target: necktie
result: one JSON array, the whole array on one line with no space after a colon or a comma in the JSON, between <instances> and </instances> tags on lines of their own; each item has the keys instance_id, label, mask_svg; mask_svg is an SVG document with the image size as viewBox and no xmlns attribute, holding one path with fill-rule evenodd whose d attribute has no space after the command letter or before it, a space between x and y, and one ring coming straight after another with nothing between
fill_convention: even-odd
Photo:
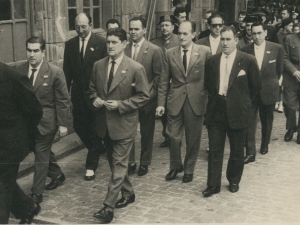
<instances>
[{"instance_id":1,"label":"necktie","mask_svg":"<svg viewBox=\"0 0 300 225\"><path fill-rule=\"evenodd\" d=\"M225 61L226 59L225 64L225 76L223 86L224 87L223 91L224 91L223 95L225 95L226 97L227 93L229 78L228 63L228 56L225 56Z\"/></svg>"},{"instance_id":2,"label":"necktie","mask_svg":"<svg viewBox=\"0 0 300 225\"><path fill-rule=\"evenodd\" d=\"M138 53L137 49L139 45L138 44L134 44L135 49L134 52L133 58L136 62L137 55Z\"/></svg>"},{"instance_id":3,"label":"necktie","mask_svg":"<svg viewBox=\"0 0 300 225\"><path fill-rule=\"evenodd\" d=\"M29 79L32 85L33 85L34 77L34 73L38 70L36 69L31 69L32 71L31 75Z\"/></svg>"},{"instance_id":4,"label":"necktie","mask_svg":"<svg viewBox=\"0 0 300 225\"><path fill-rule=\"evenodd\" d=\"M82 44L80 53L80 57L81 63L83 63L84 57L84 44L85 38L82 38Z\"/></svg>"},{"instance_id":5,"label":"necktie","mask_svg":"<svg viewBox=\"0 0 300 225\"><path fill-rule=\"evenodd\" d=\"M183 58L183 65L186 73L186 71L187 67L186 69L187 65L187 55L186 54L188 50L183 50L184 53Z\"/></svg>"},{"instance_id":6,"label":"necktie","mask_svg":"<svg viewBox=\"0 0 300 225\"><path fill-rule=\"evenodd\" d=\"M109 91L113 78L114 74L114 69L115 61L111 61L111 65L112 63L109 75L109 77L107 85L107 91Z\"/></svg>"}]
</instances>

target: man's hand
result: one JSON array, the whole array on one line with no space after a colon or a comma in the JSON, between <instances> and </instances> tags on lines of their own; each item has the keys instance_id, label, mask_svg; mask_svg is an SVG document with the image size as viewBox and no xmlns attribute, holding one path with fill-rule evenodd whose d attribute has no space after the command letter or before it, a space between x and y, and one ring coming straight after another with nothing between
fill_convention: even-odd
<instances>
[{"instance_id":1,"label":"man's hand","mask_svg":"<svg viewBox=\"0 0 300 225\"><path fill-rule=\"evenodd\" d=\"M68 130L67 127L61 126L59 126L59 136L62 137L66 136L68 134Z\"/></svg>"},{"instance_id":2,"label":"man's hand","mask_svg":"<svg viewBox=\"0 0 300 225\"><path fill-rule=\"evenodd\" d=\"M296 77L297 81L300 82L300 71L295 71L297 72L294 72L293 76Z\"/></svg>"},{"instance_id":3,"label":"man's hand","mask_svg":"<svg viewBox=\"0 0 300 225\"><path fill-rule=\"evenodd\" d=\"M105 101L98 97L94 100L93 105L93 106L97 108L101 108L104 104Z\"/></svg>"},{"instance_id":4,"label":"man's hand","mask_svg":"<svg viewBox=\"0 0 300 225\"><path fill-rule=\"evenodd\" d=\"M118 109L118 102L114 100L107 100L109 101L104 101L104 104L108 111L112 111Z\"/></svg>"},{"instance_id":5,"label":"man's hand","mask_svg":"<svg viewBox=\"0 0 300 225\"><path fill-rule=\"evenodd\" d=\"M158 116L162 116L165 112L165 107L161 106L158 106L156 109L156 115Z\"/></svg>"}]
</instances>

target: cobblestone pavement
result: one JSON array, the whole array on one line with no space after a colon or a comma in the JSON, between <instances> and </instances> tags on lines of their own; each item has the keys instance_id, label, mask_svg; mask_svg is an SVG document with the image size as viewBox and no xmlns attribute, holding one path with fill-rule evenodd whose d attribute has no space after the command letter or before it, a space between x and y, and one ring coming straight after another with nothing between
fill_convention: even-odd
<instances>
[{"instance_id":1,"label":"cobblestone pavement","mask_svg":"<svg viewBox=\"0 0 300 225\"><path fill-rule=\"evenodd\" d=\"M240 190L235 194L228 192L228 182L225 176L225 171L229 154L229 145L227 141L223 166L223 172L221 193L208 198L203 198L201 192L206 188L207 166L207 156L206 149L208 145L207 133L204 128L200 152L194 175L194 179L191 183L183 184L181 180L183 174L179 174L175 181L165 181L164 177L169 170L169 152L167 148L162 149L158 146L162 142L161 131L161 123L157 119L154 145L153 160L147 175L140 177L135 174L130 176L136 195L136 201L125 208L116 210L112 223L125 224L164 223L276 223L300 223L300 146L295 143L296 134L292 141L287 143L282 140L285 133L285 119L283 114L275 113L275 120L271 142L268 154L264 155L257 153L256 162L246 165L240 186ZM54 191L44 191L44 199L41 204L42 210L35 222L86 224L92 224L100 222L91 215L102 208L102 203L106 195L108 182L110 178L110 172L108 164L104 156L101 157L95 180L89 182L84 180L86 149L58 161L67 177L65 183ZM29 194L33 176L31 174L18 180L22 188ZM185 156L185 141L183 141L182 156ZM260 138L260 124L257 133ZM260 141L256 141L259 149ZM137 160L139 155L137 150ZM11 223L15 222L12 218Z\"/></svg>"}]
</instances>

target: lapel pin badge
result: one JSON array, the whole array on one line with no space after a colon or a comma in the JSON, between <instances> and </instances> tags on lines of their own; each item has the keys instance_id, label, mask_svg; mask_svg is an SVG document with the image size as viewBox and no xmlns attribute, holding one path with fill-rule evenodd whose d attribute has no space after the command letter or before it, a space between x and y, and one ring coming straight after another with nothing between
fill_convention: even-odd
<instances>
[{"instance_id":1,"label":"lapel pin badge","mask_svg":"<svg viewBox=\"0 0 300 225\"><path fill-rule=\"evenodd\" d=\"M44 78L48 78L48 75L44 75Z\"/></svg>"},{"instance_id":2,"label":"lapel pin badge","mask_svg":"<svg viewBox=\"0 0 300 225\"><path fill-rule=\"evenodd\" d=\"M48 86L48 84L46 83L44 83L43 86Z\"/></svg>"},{"instance_id":3,"label":"lapel pin badge","mask_svg":"<svg viewBox=\"0 0 300 225\"><path fill-rule=\"evenodd\" d=\"M126 73L126 70L122 70L121 73L124 74Z\"/></svg>"},{"instance_id":4,"label":"lapel pin badge","mask_svg":"<svg viewBox=\"0 0 300 225\"><path fill-rule=\"evenodd\" d=\"M194 53L195 56L198 56L198 53Z\"/></svg>"},{"instance_id":5,"label":"lapel pin badge","mask_svg":"<svg viewBox=\"0 0 300 225\"><path fill-rule=\"evenodd\" d=\"M94 51L94 48L92 47L89 49L92 51Z\"/></svg>"},{"instance_id":6,"label":"lapel pin badge","mask_svg":"<svg viewBox=\"0 0 300 225\"><path fill-rule=\"evenodd\" d=\"M147 52L147 50L143 52L145 53L144 54L148 53Z\"/></svg>"},{"instance_id":7,"label":"lapel pin badge","mask_svg":"<svg viewBox=\"0 0 300 225\"><path fill-rule=\"evenodd\" d=\"M270 51L265 52L268 54L270 54Z\"/></svg>"}]
</instances>

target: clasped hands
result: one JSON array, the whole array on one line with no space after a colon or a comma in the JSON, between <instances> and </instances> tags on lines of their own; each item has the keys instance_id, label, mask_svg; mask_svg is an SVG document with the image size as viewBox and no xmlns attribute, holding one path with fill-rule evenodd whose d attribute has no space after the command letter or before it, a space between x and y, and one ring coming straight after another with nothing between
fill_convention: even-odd
<instances>
[{"instance_id":1,"label":"clasped hands","mask_svg":"<svg viewBox=\"0 0 300 225\"><path fill-rule=\"evenodd\" d=\"M105 101L98 97L94 100L93 105L93 106L97 108L101 108L103 105L108 109L106 110L112 111L117 109L118 107L118 102L115 100L111 100Z\"/></svg>"}]
</instances>

